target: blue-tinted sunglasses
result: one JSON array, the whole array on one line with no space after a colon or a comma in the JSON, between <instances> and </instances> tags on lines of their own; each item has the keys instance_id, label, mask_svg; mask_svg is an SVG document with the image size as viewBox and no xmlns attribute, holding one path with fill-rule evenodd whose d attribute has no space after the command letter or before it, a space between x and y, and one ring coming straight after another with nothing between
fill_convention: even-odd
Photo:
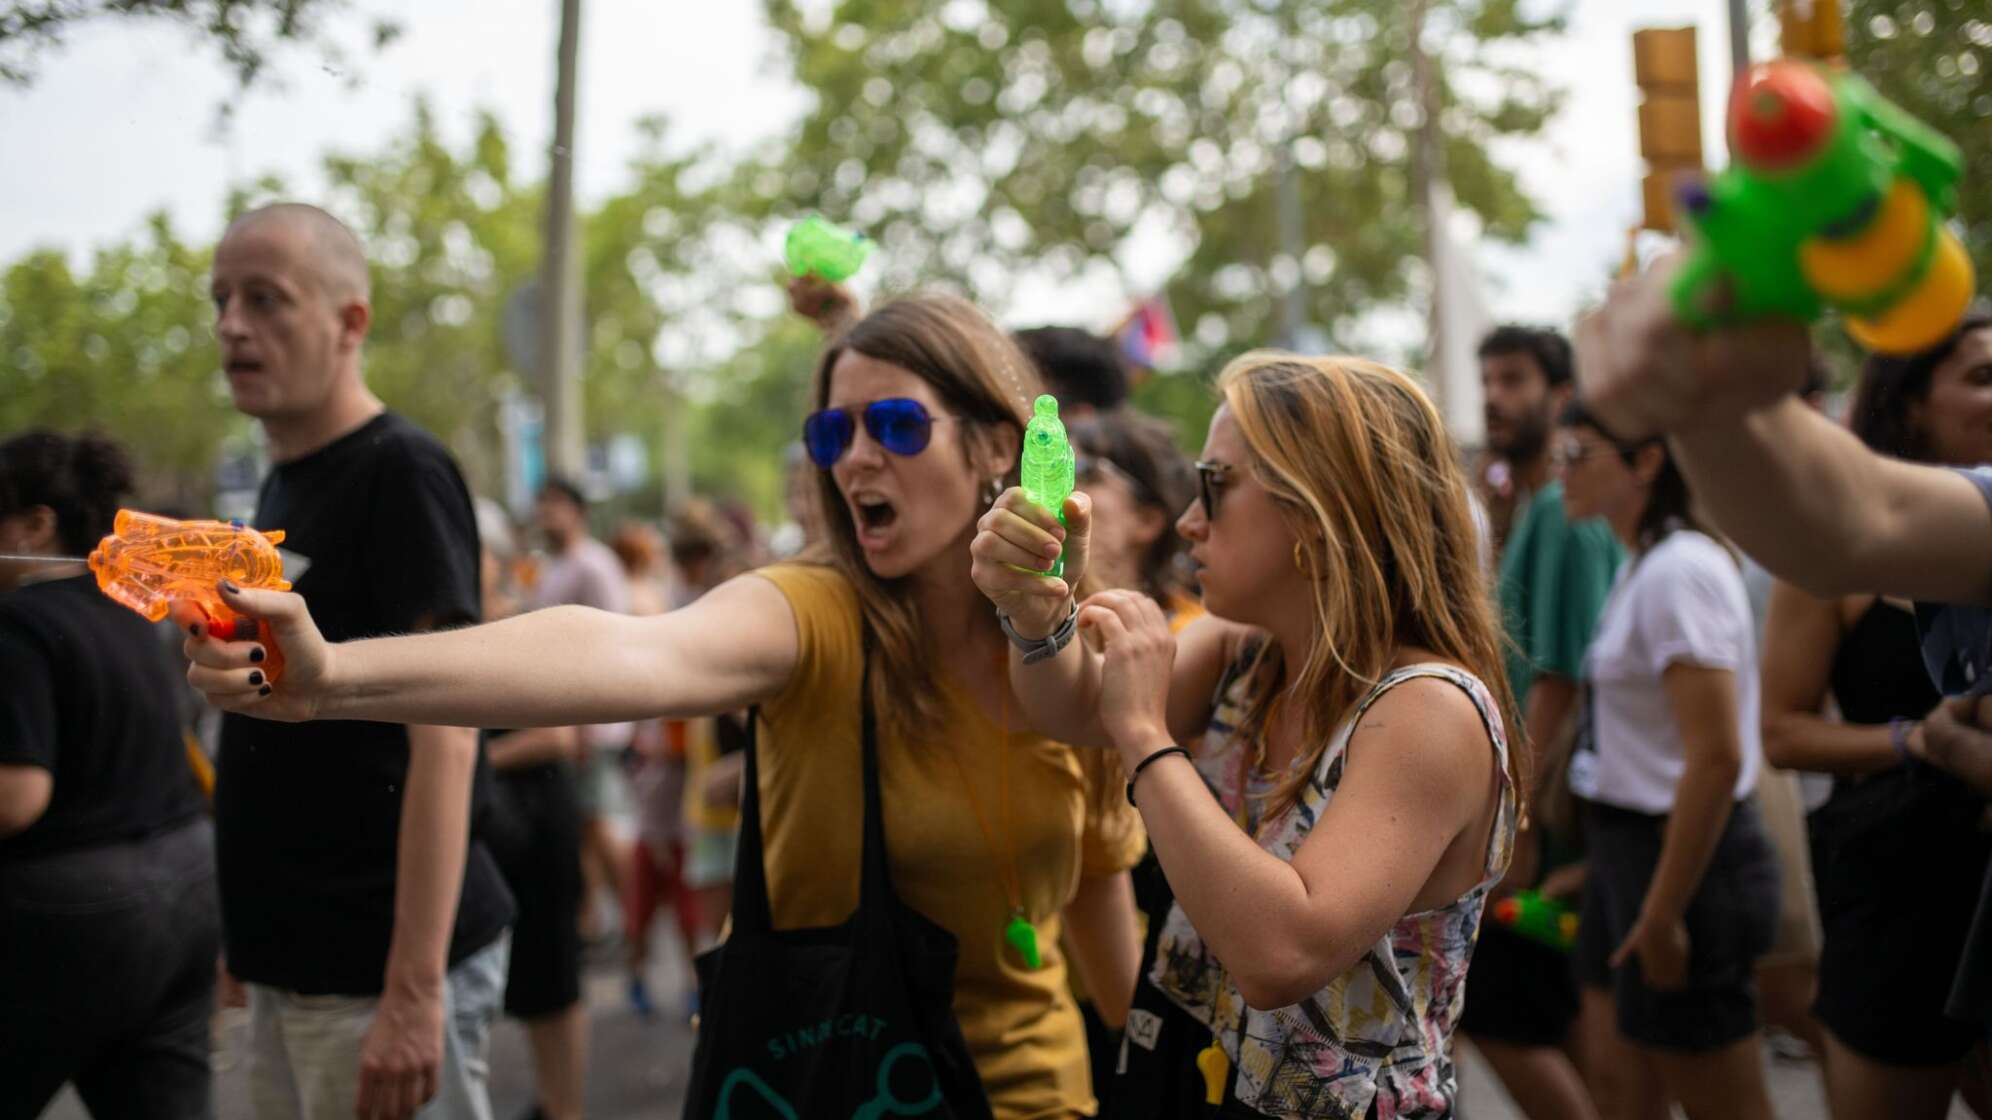
<instances>
[{"instance_id":1,"label":"blue-tinted sunglasses","mask_svg":"<svg viewBox=\"0 0 1992 1120\"><path fill-rule=\"evenodd\" d=\"M871 402L862 409L863 424L870 437L889 452L904 457L919 455L929 445L933 425L937 419L919 401L907 398L889 398ZM855 422L850 412L844 409L826 409L809 414L803 425L804 442L812 461L820 468L827 469L833 466L851 446L855 435Z\"/></svg>"}]
</instances>

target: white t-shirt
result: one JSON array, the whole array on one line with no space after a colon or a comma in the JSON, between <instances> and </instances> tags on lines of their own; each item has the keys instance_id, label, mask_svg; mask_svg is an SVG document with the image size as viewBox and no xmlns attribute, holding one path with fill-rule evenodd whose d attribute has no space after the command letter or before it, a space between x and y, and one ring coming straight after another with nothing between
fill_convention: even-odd
<instances>
[{"instance_id":1,"label":"white t-shirt","mask_svg":"<svg viewBox=\"0 0 1992 1120\"><path fill-rule=\"evenodd\" d=\"M1663 681L1664 670L1677 663L1734 672L1741 765L1734 793L1739 800L1754 791L1761 762L1759 678L1751 611L1740 570L1723 547L1701 532L1683 529L1670 533L1649 552L1622 567L1601 615L1586 662L1596 753L1584 752L1572 760L1571 780L1574 791L1588 799L1653 815L1669 814L1685 761L1685 745Z\"/></svg>"}]
</instances>

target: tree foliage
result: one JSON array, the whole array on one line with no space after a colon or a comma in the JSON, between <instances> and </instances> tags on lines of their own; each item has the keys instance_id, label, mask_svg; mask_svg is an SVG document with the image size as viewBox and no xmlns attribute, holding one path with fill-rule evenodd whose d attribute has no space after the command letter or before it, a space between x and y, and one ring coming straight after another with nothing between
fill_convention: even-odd
<instances>
[{"instance_id":1,"label":"tree foliage","mask_svg":"<svg viewBox=\"0 0 1992 1120\"><path fill-rule=\"evenodd\" d=\"M1331 332L1375 305L1403 299L1422 248L1410 174L1413 135L1423 118L1411 78L1408 6L1396 0L1155 0L1139 3L1104 0L844 0L831 6L764 0L796 77L815 99L785 152L782 177L758 185L798 207L816 207L870 230L883 244L887 287L941 279L1000 309L1017 282L1070 277L1100 265L1119 270L1137 230L1190 245L1190 257L1167 287L1179 316L1207 351L1274 338L1275 302L1290 283L1302 285L1308 319ZM1519 239L1538 213L1490 149L1496 139L1535 132L1555 109L1559 93L1512 48L1557 30L1558 19L1526 16L1517 0L1433 0L1425 41L1439 75L1443 158L1462 204L1480 215L1490 236ZM1302 230L1293 252L1279 242L1277 187L1282 152L1294 161Z\"/></svg>"},{"instance_id":2,"label":"tree foliage","mask_svg":"<svg viewBox=\"0 0 1992 1120\"><path fill-rule=\"evenodd\" d=\"M348 50L329 30L351 7L351 0L16 0L0 8L0 83L29 84L48 54L84 25L119 19L142 19L177 25L187 30L193 39L217 52L242 89L270 80L271 63L293 50L308 52L329 68L344 69ZM366 30L374 49L385 47L400 35L400 25L390 19L373 19Z\"/></svg>"},{"instance_id":3,"label":"tree foliage","mask_svg":"<svg viewBox=\"0 0 1992 1120\"><path fill-rule=\"evenodd\" d=\"M709 170L709 152L666 156L668 129L650 121L629 189L582 216L589 323L584 384L591 440L629 432L656 447L672 411L699 489L742 498L765 513L780 509L780 449L793 435L817 338L799 323L785 323L774 254L761 246L759 224L724 205L732 181ZM532 371L513 368L503 343L506 302L538 273L544 195L537 176L520 177L503 128L488 115L477 118L468 141L452 145L428 106L418 103L407 126L371 151L326 156L327 207L352 226L369 248L374 318L363 361L369 386L392 407L443 437L457 453L476 489L502 494L501 402L533 390ZM154 217L138 238L104 249L79 273L60 251L32 251L0 272L0 429L99 427L135 449L151 485L149 500L209 509L217 462L252 445L251 427L231 409L212 336L207 286L211 247L187 244L164 217ZM223 210L227 217L291 194L283 180L267 178L235 187Z\"/></svg>"},{"instance_id":4,"label":"tree foliage","mask_svg":"<svg viewBox=\"0 0 1992 1120\"><path fill-rule=\"evenodd\" d=\"M1884 95L1961 146L1966 166L1959 188L1959 212L1967 250L1972 255L1982 290L1992 279L1992 135L1987 122L1992 120L1992 10L1981 0L1852 0L1847 15L1847 47L1850 64Z\"/></svg>"}]
</instances>

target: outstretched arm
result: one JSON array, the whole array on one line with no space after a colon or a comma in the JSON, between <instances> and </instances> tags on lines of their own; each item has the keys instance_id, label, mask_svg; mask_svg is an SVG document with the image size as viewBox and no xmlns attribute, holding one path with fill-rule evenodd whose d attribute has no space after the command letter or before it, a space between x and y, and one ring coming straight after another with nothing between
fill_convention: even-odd
<instances>
[{"instance_id":1,"label":"outstretched arm","mask_svg":"<svg viewBox=\"0 0 1992 1120\"><path fill-rule=\"evenodd\" d=\"M751 574L731 580L682 610L638 618L578 607L559 607L455 631L326 644L296 594L222 588L232 610L269 620L287 660L283 679L265 683L258 668L263 654L256 642L222 642L199 632L186 643L190 683L221 708L275 720L352 719L435 725L530 727L619 722L654 717L688 718L746 707L766 699L786 684L799 654L793 609L773 582Z\"/></svg>"}]
</instances>

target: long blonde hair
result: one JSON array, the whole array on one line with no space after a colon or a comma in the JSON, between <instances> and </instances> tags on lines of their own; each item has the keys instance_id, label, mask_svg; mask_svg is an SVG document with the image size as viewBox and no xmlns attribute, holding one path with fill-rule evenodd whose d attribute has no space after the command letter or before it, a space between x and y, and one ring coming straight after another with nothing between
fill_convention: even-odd
<instances>
[{"instance_id":1,"label":"long blonde hair","mask_svg":"<svg viewBox=\"0 0 1992 1120\"><path fill-rule=\"evenodd\" d=\"M1019 445L1041 382L1014 342L970 302L951 295L924 293L900 297L876 309L828 346L817 367L813 393L816 408L828 407L832 369L846 350L908 370L930 385L961 424L963 455L1003 426L1015 429ZM874 574L865 560L849 510L830 471L819 470L817 482L827 541L803 559L833 566L844 575L857 594L878 662L872 680L891 683L891 702L878 705L888 725L910 737L939 726L946 716L934 652L904 578L885 580ZM981 507L962 510L960 529L966 530L982 513ZM1014 482L1014 465L1000 482Z\"/></svg>"},{"instance_id":2,"label":"long blonde hair","mask_svg":"<svg viewBox=\"0 0 1992 1120\"><path fill-rule=\"evenodd\" d=\"M1262 649L1249 721L1262 726L1284 675L1301 703L1304 750L1272 800L1277 814L1294 803L1336 730L1387 671L1398 647L1415 644L1468 667L1495 696L1512 744L1520 733L1502 655L1500 618L1480 558L1466 476L1439 414L1417 384L1402 372L1353 356L1314 358L1256 350L1234 359L1219 375L1218 389L1252 452L1254 474L1275 498L1299 543L1294 560L1312 580L1312 606L1321 633L1305 663L1292 673L1270 643ZM1530 766L1526 745L1510 749L1509 774L1526 802Z\"/></svg>"}]
</instances>

